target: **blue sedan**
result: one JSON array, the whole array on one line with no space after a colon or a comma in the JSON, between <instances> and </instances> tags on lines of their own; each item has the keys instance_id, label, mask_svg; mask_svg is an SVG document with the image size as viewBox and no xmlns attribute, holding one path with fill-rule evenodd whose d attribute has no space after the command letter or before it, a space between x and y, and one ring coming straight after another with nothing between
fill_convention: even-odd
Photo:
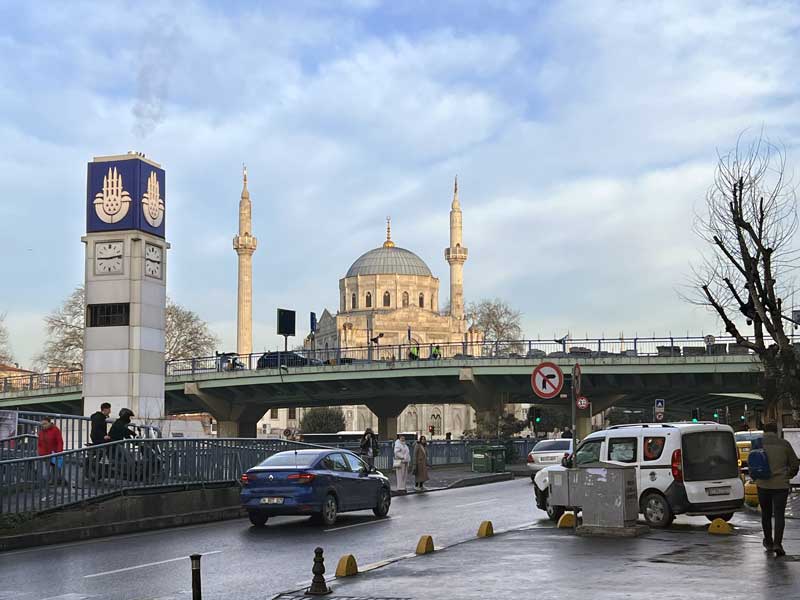
<instances>
[{"instance_id":1,"label":"blue sedan","mask_svg":"<svg viewBox=\"0 0 800 600\"><path fill-rule=\"evenodd\" d=\"M248 512L251 523L256 526L264 526L270 516L283 515L309 515L317 521L327 526L334 524L340 512L372 509L376 516L383 517L388 514L391 501L391 490L388 478L362 461L358 456L346 450L332 449L303 449L305 450L278 452L242 475L241 504Z\"/></svg>"}]
</instances>

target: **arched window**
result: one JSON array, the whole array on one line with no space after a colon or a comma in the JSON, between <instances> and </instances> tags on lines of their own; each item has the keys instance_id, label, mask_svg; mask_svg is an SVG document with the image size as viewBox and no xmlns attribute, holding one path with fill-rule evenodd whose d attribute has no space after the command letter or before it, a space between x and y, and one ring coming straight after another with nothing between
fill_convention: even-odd
<instances>
[{"instance_id":1,"label":"arched window","mask_svg":"<svg viewBox=\"0 0 800 600\"><path fill-rule=\"evenodd\" d=\"M387 290L383 296L383 306L386 307L390 307L391 305L391 301L390 294Z\"/></svg>"},{"instance_id":2,"label":"arched window","mask_svg":"<svg viewBox=\"0 0 800 600\"><path fill-rule=\"evenodd\" d=\"M424 308L425 304L424 303L424 295L425 294L421 293L419 295L419 306L420 308Z\"/></svg>"},{"instance_id":3,"label":"arched window","mask_svg":"<svg viewBox=\"0 0 800 600\"><path fill-rule=\"evenodd\" d=\"M351 303L351 309L355 310L356 308L357 310L357 297L355 293L352 294Z\"/></svg>"},{"instance_id":4,"label":"arched window","mask_svg":"<svg viewBox=\"0 0 800 600\"><path fill-rule=\"evenodd\" d=\"M408 292L403 292L402 299L402 305L404 308L409 306L409 296Z\"/></svg>"},{"instance_id":5,"label":"arched window","mask_svg":"<svg viewBox=\"0 0 800 600\"><path fill-rule=\"evenodd\" d=\"M367 308L371 308L372 306L372 300L371 293L367 291L366 295L365 306Z\"/></svg>"}]
</instances>

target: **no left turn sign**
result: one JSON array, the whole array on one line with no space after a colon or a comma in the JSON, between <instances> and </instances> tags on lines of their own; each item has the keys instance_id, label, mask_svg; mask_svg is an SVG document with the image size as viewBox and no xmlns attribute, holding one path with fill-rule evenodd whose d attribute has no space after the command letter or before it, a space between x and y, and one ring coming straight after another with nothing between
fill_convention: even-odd
<instances>
[{"instance_id":1,"label":"no left turn sign","mask_svg":"<svg viewBox=\"0 0 800 600\"><path fill-rule=\"evenodd\" d=\"M551 362L544 362L535 367L531 376L531 385L534 392L537 396L543 399L551 399L559 395L563 387L564 381L564 375L561 369L555 364Z\"/></svg>"}]
</instances>

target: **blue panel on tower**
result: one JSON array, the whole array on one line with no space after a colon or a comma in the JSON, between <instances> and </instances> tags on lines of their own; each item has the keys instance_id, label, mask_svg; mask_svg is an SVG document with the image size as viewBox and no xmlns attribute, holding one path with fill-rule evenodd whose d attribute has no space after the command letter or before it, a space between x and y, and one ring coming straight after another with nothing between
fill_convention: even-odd
<instances>
[{"instance_id":1,"label":"blue panel on tower","mask_svg":"<svg viewBox=\"0 0 800 600\"><path fill-rule=\"evenodd\" d=\"M111 160L103 160L89 163L87 179L87 232L128 230L137 229L165 238L165 171L135 156Z\"/></svg>"}]
</instances>

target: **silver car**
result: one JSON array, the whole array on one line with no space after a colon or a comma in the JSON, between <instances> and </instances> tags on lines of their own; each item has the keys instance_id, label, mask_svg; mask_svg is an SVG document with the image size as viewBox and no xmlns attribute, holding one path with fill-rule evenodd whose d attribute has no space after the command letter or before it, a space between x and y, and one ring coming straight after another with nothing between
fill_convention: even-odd
<instances>
[{"instance_id":1,"label":"silver car","mask_svg":"<svg viewBox=\"0 0 800 600\"><path fill-rule=\"evenodd\" d=\"M531 473L532 482L537 472L547 467L561 464L562 459L569 456L572 452L572 439L563 439L558 439L544 440L537 443L527 457L527 466Z\"/></svg>"}]
</instances>

